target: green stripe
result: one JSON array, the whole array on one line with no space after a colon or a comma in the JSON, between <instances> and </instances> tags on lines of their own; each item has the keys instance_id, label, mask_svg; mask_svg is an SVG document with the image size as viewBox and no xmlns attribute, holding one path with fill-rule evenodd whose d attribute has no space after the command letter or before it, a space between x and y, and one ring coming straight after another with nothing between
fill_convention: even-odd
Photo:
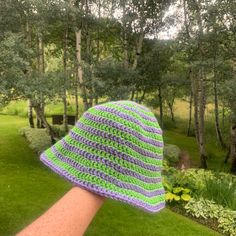
<instances>
[{"instance_id":1,"label":"green stripe","mask_svg":"<svg viewBox=\"0 0 236 236\"><path fill-rule=\"evenodd\" d=\"M89 182L89 183L97 185L105 189L128 196L132 198L141 199L142 201L147 203L151 205L155 205L160 202L164 202L164 194L152 197L146 197L143 195L132 190L131 190L120 188L113 184L109 182L107 182L100 178L96 176L94 176L84 173L78 171L74 168L69 165L68 164L61 161L60 161L51 151L46 153L47 156L53 164L65 170L69 173L74 177L82 181L84 180Z\"/></svg>"}]
</instances>

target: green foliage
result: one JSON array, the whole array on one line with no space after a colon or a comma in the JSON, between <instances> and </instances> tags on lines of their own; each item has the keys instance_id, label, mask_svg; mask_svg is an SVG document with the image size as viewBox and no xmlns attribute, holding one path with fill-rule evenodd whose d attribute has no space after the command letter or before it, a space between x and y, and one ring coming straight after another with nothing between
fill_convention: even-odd
<instances>
[{"instance_id":1,"label":"green foliage","mask_svg":"<svg viewBox=\"0 0 236 236\"><path fill-rule=\"evenodd\" d=\"M64 137L67 133L65 130L65 126L63 125L53 125L52 127L55 132L56 133L58 137ZM73 126L69 125L68 126L69 131Z\"/></svg>"},{"instance_id":2,"label":"green foliage","mask_svg":"<svg viewBox=\"0 0 236 236\"><path fill-rule=\"evenodd\" d=\"M12 101L2 108L0 111L1 114L9 115L13 115L23 117L27 117L27 112L28 114L27 107L27 102L23 100L19 101Z\"/></svg>"},{"instance_id":3,"label":"green foliage","mask_svg":"<svg viewBox=\"0 0 236 236\"><path fill-rule=\"evenodd\" d=\"M165 198L167 202L173 203L180 202L180 203L184 202L188 202L191 198L192 192L191 194L191 189L187 188L182 185L177 181L176 180L176 176L179 174L181 174L181 172L172 167L169 166L166 160L163 163L164 168L163 171L163 185L165 189L166 193Z\"/></svg>"},{"instance_id":4,"label":"green foliage","mask_svg":"<svg viewBox=\"0 0 236 236\"><path fill-rule=\"evenodd\" d=\"M124 68L122 63L117 62L110 58L107 59L102 61L97 64L94 70L94 82L95 94L99 97L107 97L111 100L117 100L128 99L131 91L132 90L134 81L136 80L138 76L137 72L131 69L124 69Z\"/></svg>"},{"instance_id":5,"label":"green foliage","mask_svg":"<svg viewBox=\"0 0 236 236\"><path fill-rule=\"evenodd\" d=\"M46 129L41 129L26 127L20 129L20 134L24 136L28 142L31 149L33 149L36 153L40 153L45 150L51 146L51 141L50 137L47 133Z\"/></svg>"},{"instance_id":6,"label":"green foliage","mask_svg":"<svg viewBox=\"0 0 236 236\"><path fill-rule=\"evenodd\" d=\"M42 152L51 146L51 140L49 135L48 134L46 129L41 129L35 128L25 127L20 129L20 134L24 136L28 142L31 149L32 148L36 153L40 153ZM67 133L65 130L65 129L64 125L54 125L52 127L58 137L64 137ZM74 126L70 126L69 124L68 128L70 129Z\"/></svg>"},{"instance_id":7,"label":"green foliage","mask_svg":"<svg viewBox=\"0 0 236 236\"><path fill-rule=\"evenodd\" d=\"M6 115L14 115L22 117L27 117L28 113L27 105L27 101L23 100L19 100L15 101L12 101L5 106L1 109L0 108L0 113ZM44 108L45 116L48 117L52 116L53 115L63 114L63 104L59 101L54 100L56 101L48 103L47 103ZM68 115L74 115L75 113L75 106L74 101L68 101L67 110ZM83 101L79 100L79 116L81 116L84 111L82 102Z\"/></svg>"},{"instance_id":8,"label":"green foliage","mask_svg":"<svg viewBox=\"0 0 236 236\"><path fill-rule=\"evenodd\" d=\"M191 196L197 198L201 197L205 199L212 200L218 204L230 209L236 210L236 190L235 192L236 186L236 177L230 174L222 173L224 172L217 173L210 171L202 169L189 169L185 171L180 171L168 165L167 162L164 162L164 168L163 172L164 178L164 185L167 191L171 193L176 193L172 190L176 187L180 187L184 189L191 189ZM168 199L175 198L170 194L168 194Z\"/></svg>"},{"instance_id":9,"label":"green foliage","mask_svg":"<svg viewBox=\"0 0 236 236\"><path fill-rule=\"evenodd\" d=\"M205 178L205 182L204 183L205 187L202 189L201 196L208 199L212 200L218 204L231 209L236 210L236 177L232 175L223 173L216 173L213 178L209 178L209 177Z\"/></svg>"},{"instance_id":10,"label":"green foliage","mask_svg":"<svg viewBox=\"0 0 236 236\"><path fill-rule=\"evenodd\" d=\"M175 164L177 163L179 159L180 149L178 146L171 144L165 144L164 149L164 158L171 164Z\"/></svg>"},{"instance_id":11,"label":"green foliage","mask_svg":"<svg viewBox=\"0 0 236 236\"><path fill-rule=\"evenodd\" d=\"M235 236L236 234L236 211L231 210L223 207L223 206L217 204L213 201L207 200L203 198L199 198L201 199L191 199L184 207L187 212L188 213L193 216L197 218L209 219L215 219L219 222L218 227L221 228L226 235Z\"/></svg>"},{"instance_id":12,"label":"green foliage","mask_svg":"<svg viewBox=\"0 0 236 236\"><path fill-rule=\"evenodd\" d=\"M219 224L219 228L222 228L224 233L229 234L231 236L236 236L236 211L226 210L224 210L221 214L220 218L218 220Z\"/></svg>"},{"instance_id":13,"label":"green foliage","mask_svg":"<svg viewBox=\"0 0 236 236\"><path fill-rule=\"evenodd\" d=\"M30 59L29 61L29 56L32 52L27 46L21 33L17 33L5 32L3 39L4 40L0 40L0 52L1 50L0 59L0 77L1 75L0 84L0 103L4 104L8 102L12 99L16 97L21 96L21 92L23 88L22 81L26 78L25 74L29 67Z\"/></svg>"},{"instance_id":14,"label":"green foliage","mask_svg":"<svg viewBox=\"0 0 236 236\"><path fill-rule=\"evenodd\" d=\"M168 187L170 186L166 184L164 180L164 186L167 190L165 196L165 200L168 202L177 201L175 202L181 201L188 202L191 198L190 193L190 189L185 188L181 187L179 187L169 188L168 190L167 185Z\"/></svg>"},{"instance_id":15,"label":"green foliage","mask_svg":"<svg viewBox=\"0 0 236 236\"><path fill-rule=\"evenodd\" d=\"M222 87L222 91L224 98L227 102L227 103L230 108L232 112L232 119L235 123L236 121L236 98L235 94L236 88L236 77L233 71L232 70L232 75L230 80L225 83Z\"/></svg>"},{"instance_id":16,"label":"green foliage","mask_svg":"<svg viewBox=\"0 0 236 236\"><path fill-rule=\"evenodd\" d=\"M212 171L208 171L203 169L189 169L185 171L178 171L175 176L176 182L178 182L181 186L185 186L189 188L197 195L201 194L201 193L205 187L205 180L208 179L214 179L214 174Z\"/></svg>"},{"instance_id":17,"label":"green foliage","mask_svg":"<svg viewBox=\"0 0 236 236\"><path fill-rule=\"evenodd\" d=\"M203 198L195 199L194 198L190 200L184 207L187 213L189 213L193 216L197 218L202 218L206 219L210 218L211 219L216 218L220 215L218 214L224 210L223 206L217 205L212 201Z\"/></svg>"},{"instance_id":18,"label":"green foliage","mask_svg":"<svg viewBox=\"0 0 236 236\"><path fill-rule=\"evenodd\" d=\"M221 172L221 173L199 169L190 169L183 172L176 172L174 175L175 181L181 186L186 187L192 190L192 195L196 198L201 196L202 197L209 200L214 200L216 203L228 208L235 210L236 200L236 178L232 175Z\"/></svg>"}]
</instances>

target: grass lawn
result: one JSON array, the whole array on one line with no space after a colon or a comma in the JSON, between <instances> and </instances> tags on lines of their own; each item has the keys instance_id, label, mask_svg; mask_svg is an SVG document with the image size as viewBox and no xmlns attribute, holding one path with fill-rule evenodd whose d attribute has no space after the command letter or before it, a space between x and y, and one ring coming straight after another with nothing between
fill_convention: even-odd
<instances>
[{"instance_id":1,"label":"grass lawn","mask_svg":"<svg viewBox=\"0 0 236 236\"><path fill-rule=\"evenodd\" d=\"M47 168L41 164L38 158L28 146L24 138L19 135L18 129L26 125L26 119L15 116L0 115L0 236L13 235L18 231L42 213L70 188L70 184L66 182L60 177L53 173ZM179 236L201 236L219 235L219 234L191 220L166 209L157 214L149 214L142 211L115 201L108 200L101 209L95 218L88 230L85 236L120 236L124 235L129 236L155 235L160 236L172 235Z\"/></svg>"}]
</instances>

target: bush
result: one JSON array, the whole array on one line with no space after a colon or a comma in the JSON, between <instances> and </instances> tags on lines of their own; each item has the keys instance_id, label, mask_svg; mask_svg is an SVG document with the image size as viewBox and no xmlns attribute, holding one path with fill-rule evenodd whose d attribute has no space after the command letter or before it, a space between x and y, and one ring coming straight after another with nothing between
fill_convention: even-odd
<instances>
[{"instance_id":1,"label":"bush","mask_svg":"<svg viewBox=\"0 0 236 236\"><path fill-rule=\"evenodd\" d=\"M55 125L52 127L54 131L57 135L57 136L61 138L65 136L67 133L65 130L65 129L64 125ZM68 129L70 130L73 126L72 125L68 125Z\"/></svg>"},{"instance_id":2,"label":"bush","mask_svg":"<svg viewBox=\"0 0 236 236\"><path fill-rule=\"evenodd\" d=\"M236 211L236 177L230 174L223 173L214 173L216 172L200 169L190 169L183 172L178 172L175 175L175 181L181 186L186 187L192 190L193 194L196 198L201 197L211 200L215 201L216 203Z\"/></svg>"},{"instance_id":3,"label":"bush","mask_svg":"<svg viewBox=\"0 0 236 236\"><path fill-rule=\"evenodd\" d=\"M180 202L180 203L189 201L191 198L191 190L182 186L177 182L175 177L179 174L181 173L181 172L174 168L169 166L167 163L167 161L164 161L163 164L164 167L163 172L163 185L165 189L166 193L165 198L166 201L172 203Z\"/></svg>"},{"instance_id":4,"label":"bush","mask_svg":"<svg viewBox=\"0 0 236 236\"><path fill-rule=\"evenodd\" d=\"M50 147L51 143L51 140L46 130L47 129L40 129L27 127L23 127L25 128L20 129L20 134L24 136L29 143L30 148L32 148L35 152L40 153L49 147Z\"/></svg>"},{"instance_id":5,"label":"bush","mask_svg":"<svg viewBox=\"0 0 236 236\"><path fill-rule=\"evenodd\" d=\"M187 212L188 213L193 216L197 218L209 219L216 219L218 222L218 228L222 229L223 233L227 235L234 236L236 236L236 211L231 210L227 209L220 205L215 203L216 202L208 200L201 198L199 199L191 199L184 207Z\"/></svg>"},{"instance_id":6,"label":"bush","mask_svg":"<svg viewBox=\"0 0 236 236\"><path fill-rule=\"evenodd\" d=\"M189 188L197 195L201 194L203 190L205 187L205 180L208 179L214 179L215 177L213 172L211 171L206 170L202 169L196 169L192 168L185 171L181 171L176 174L176 182L177 182L182 186L188 187Z\"/></svg>"},{"instance_id":7,"label":"bush","mask_svg":"<svg viewBox=\"0 0 236 236\"><path fill-rule=\"evenodd\" d=\"M190 195L196 198L202 197L206 199L215 201L218 204L236 211L236 177L230 174L222 173L215 173L212 171L201 169L189 169L185 171L180 171L168 165L167 162L164 162L164 168L163 173L165 182L169 185L173 187L180 187L192 190Z\"/></svg>"},{"instance_id":8,"label":"bush","mask_svg":"<svg viewBox=\"0 0 236 236\"><path fill-rule=\"evenodd\" d=\"M172 165L173 165L178 162L180 153L180 148L178 146L171 144L165 144L164 151L164 156L167 161Z\"/></svg>"},{"instance_id":9,"label":"bush","mask_svg":"<svg viewBox=\"0 0 236 236\"><path fill-rule=\"evenodd\" d=\"M25 127L21 129L20 130L20 134L24 136L29 143L30 148L32 148L35 152L40 153L47 149L47 148L51 146L51 139L46 130L47 129L41 129L35 128ZM60 138L64 137L67 133L65 130L64 125L56 125L52 127L53 129L56 133L59 138ZM70 126L69 124L68 128L70 129L74 126Z\"/></svg>"}]
</instances>

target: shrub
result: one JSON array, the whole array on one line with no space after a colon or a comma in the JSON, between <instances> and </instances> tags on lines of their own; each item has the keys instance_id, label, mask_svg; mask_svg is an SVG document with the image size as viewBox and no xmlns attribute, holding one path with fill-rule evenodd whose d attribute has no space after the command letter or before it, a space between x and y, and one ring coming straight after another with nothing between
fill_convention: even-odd
<instances>
[{"instance_id":1,"label":"shrub","mask_svg":"<svg viewBox=\"0 0 236 236\"><path fill-rule=\"evenodd\" d=\"M176 201L176 202L181 201L188 202L191 198L190 194L190 190L186 188L178 187L172 187L168 189L166 189L165 199L167 202L171 202ZM165 184L164 186L166 187Z\"/></svg>"},{"instance_id":2,"label":"shrub","mask_svg":"<svg viewBox=\"0 0 236 236\"><path fill-rule=\"evenodd\" d=\"M40 153L49 147L50 147L51 143L51 140L46 130L47 129L40 129L27 127L23 127L25 128L20 129L20 134L24 136L29 143L30 148L32 148L35 152Z\"/></svg>"},{"instance_id":3,"label":"shrub","mask_svg":"<svg viewBox=\"0 0 236 236\"><path fill-rule=\"evenodd\" d=\"M57 136L61 138L62 137L64 137L67 133L65 130L65 129L64 125L55 125L52 127L54 131L57 135ZM72 125L68 125L68 129L70 130L73 126Z\"/></svg>"},{"instance_id":4,"label":"shrub","mask_svg":"<svg viewBox=\"0 0 236 236\"><path fill-rule=\"evenodd\" d=\"M191 198L191 190L187 188L185 188L179 185L179 183L174 180L176 180L175 176L179 174L181 172L170 166L167 163L167 161L164 161L163 164L164 168L163 173L163 185L165 189L166 192L165 199L168 202L174 203L177 202L185 202L190 200Z\"/></svg>"},{"instance_id":5,"label":"shrub","mask_svg":"<svg viewBox=\"0 0 236 236\"><path fill-rule=\"evenodd\" d=\"M25 127L21 129L20 130L20 134L24 136L29 143L30 148L32 148L35 152L40 153L46 149L51 146L51 141L50 137L47 132L46 129L41 129L35 128ZM52 127L58 136L60 138L65 136L67 132L65 130L64 125L56 125ZM69 129L71 129L73 126L68 125Z\"/></svg>"},{"instance_id":6,"label":"shrub","mask_svg":"<svg viewBox=\"0 0 236 236\"><path fill-rule=\"evenodd\" d=\"M211 219L216 219L218 223L218 227L222 230L224 234L232 236L236 236L236 211L231 210L224 207L218 204L217 204L213 201L208 200L201 198L199 199L191 199L184 207L187 213L197 218L201 218L206 219L210 218Z\"/></svg>"},{"instance_id":7,"label":"shrub","mask_svg":"<svg viewBox=\"0 0 236 236\"><path fill-rule=\"evenodd\" d=\"M192 190L191 191L191 196L197 198L201 197L205 198L209 200L214 200L218 204L236 211L236 177L230 174L222 173L215 173L211 171L200 169L189 169L185 171L180 171L168 165L168 162L164 161L164 168L163 173L165 181L166 182L173 187L180 187Z\"/></svg>"},{"instance_id":8,"label":"shrub","mask_svg":"<svg viewBox=\"0 0 236 236\"><path fill-rule=\"evenodd\" d=\"M178 162L180 153L180 148L178 146L171 144L165 144L164 151L164 158L172 165Z\"/></svg>"}]
</instances>

